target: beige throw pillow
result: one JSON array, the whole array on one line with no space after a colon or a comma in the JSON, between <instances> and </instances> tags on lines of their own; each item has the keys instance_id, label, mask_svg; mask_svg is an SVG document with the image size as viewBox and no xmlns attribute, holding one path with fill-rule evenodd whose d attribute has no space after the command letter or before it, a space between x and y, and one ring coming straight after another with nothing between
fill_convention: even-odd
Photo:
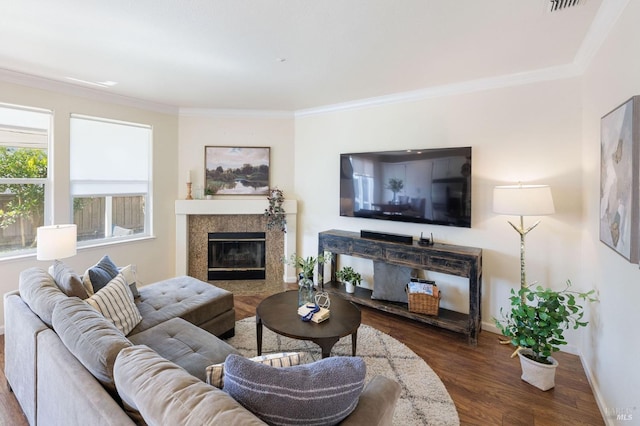
<instances>
[{"instance_id":1,"label":"beige throw pillow","mask_svg":"<svg viewBox=\"0 0 640 426\"><path fill-rule=\"evenodd\" d=\"M138 309L134 302L133 296L125 279L122 274L119 274L108 283L108 284L85 301L108 319L126 336L142 319Z\"/></svg>"},{"instance_id":2,"label":"beige throw pillow","mask_svg":"<svg viewBox=\"0 0 640 426\"><path fill-rule=\"evenodd\" d=\"M263 355L251 358L248 358L252 361L274 367L286 367L299 365L302 354L297 352L281 352L283 353L278 353ZM224 363L217 364L211 365L206 368L206 383L216 387L222 389L224 385Z\"/></svg>"}]
</instances>

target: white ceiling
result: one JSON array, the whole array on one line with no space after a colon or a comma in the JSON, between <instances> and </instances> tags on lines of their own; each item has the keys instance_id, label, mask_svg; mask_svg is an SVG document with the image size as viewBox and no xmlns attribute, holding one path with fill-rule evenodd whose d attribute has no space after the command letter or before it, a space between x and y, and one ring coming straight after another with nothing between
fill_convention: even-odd
<instances>
[{"instance_id":1,"label":"white ceiling","mask_svg":"<svg viewBox=\"0 0 640 426\"><path fill-rule=\"evenodd\" d=\"M295 111L502 76L515 75L574 64L599 39L593 35L610 5L621 1L584 0L577 6L553 13L547 11L548 0L123 0L0 0L0 68L6 73L41 77L52 81L70 83L157 104L183 108ZM103 88L70 81L68 77L94 82L115 81L118 85Z\"/></svg>"}]
</instances>

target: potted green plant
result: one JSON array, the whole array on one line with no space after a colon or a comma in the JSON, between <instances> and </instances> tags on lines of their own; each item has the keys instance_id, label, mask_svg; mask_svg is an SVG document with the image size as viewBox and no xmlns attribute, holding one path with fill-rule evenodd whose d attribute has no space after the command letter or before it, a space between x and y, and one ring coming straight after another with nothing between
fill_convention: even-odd
<instances>
[{"instance_id":1,"label":"potted green plant","mask_svg":"<svg viewBox=\"0 0 640 426\"><path fill-rule=\"evenodd\" d=\"M295 252L287 259L285 259L285 263L293 266L297 269L301 269L302 271L299 275L299 306L309 303L315 303L313 292L314 289L313 280L314 269L318 263L323 263L331 261L333 257L332 252L324 252L323 254L316 257L312 256L304 257L298 256Z\"/></svg>"},{"instance_id":2,"label":"potted green plant","mask_svg":"<svg viewBox=\"0 0 640 426\"><path fill-rule=\"evenodd\" d=\"M264 216L267 217L267 227L269 230L276 229L286 233L286 213L283 207L283 204L285 200L283 191L277 188L270 189L267 199L269 204L267 209L265 209Z\"/></svg>"},{"instance_id":3,"label":"potted green plant","mask_svg":"<svg viewBox=\"0 0 640 426\"><path fill-rule=\"evenodd\" d=\"M336 278L340 281L345 284L346 292L349 293L355 293L355 287L361 283L362 278L360 273L356 272L353 268L349 266L345 266L336 272Z\"/></svg>"},{"instance_id":4,"label":"potted green plant","mask_svg":"<svg viewBox=\"0 0 640 426\"><path fill-rule=\"evenodd\" d=\"M584 293L570 291L571 282L567 281L566 286L563 290L557 291L539 286L522 286L518 292L512 289L510 300L511 309L506 313L501 309L501 319L494 318L495 324L517 349L512 356L519 355L523 373L521 379L545 391L555 386L555 373L558 363L551 355L558 350L560 346L567 344L563 332L570 327L574 329L586 326L588 322L583 321L584 307L577 303L577 299L592 302L596 300L593 296L594 290Z\"/></svg>"}]
</instances>

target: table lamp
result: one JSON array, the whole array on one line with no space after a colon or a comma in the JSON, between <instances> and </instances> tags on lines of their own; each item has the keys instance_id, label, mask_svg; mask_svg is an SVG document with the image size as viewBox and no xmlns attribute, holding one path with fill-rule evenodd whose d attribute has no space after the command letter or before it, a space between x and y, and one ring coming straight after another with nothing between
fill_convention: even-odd
<instances>
[{"instance_id":1,"label":"table lamp","mask_svg":"<svg viewBox=\"0 0 640 426\"><path fill-rule=\"evenodd\" d=\"M500 186L494 187L493 196L493 212L504 215L509 215L520 216L520 223L518 227L509 221L509 223L520 235L520 255L521 277L521 288L526 287L525 264L525 235L540 223L540 219L529 227L525 229L523 216L536 216L549 215L555 213L551 191L548 185L520 185Z\"/></svg>"},{"instance_id":2,"label":"table lamp","mask_svg":"<svg viewBox=\"0 0 640 426\"><path fill-rule=\"evenodd\" d=\"M67 258L75 255L77 251L77 226L74 224L60 224L62 225L42 226L37 228L37 260L51 260Z\"/></svg>"}]
</instances>

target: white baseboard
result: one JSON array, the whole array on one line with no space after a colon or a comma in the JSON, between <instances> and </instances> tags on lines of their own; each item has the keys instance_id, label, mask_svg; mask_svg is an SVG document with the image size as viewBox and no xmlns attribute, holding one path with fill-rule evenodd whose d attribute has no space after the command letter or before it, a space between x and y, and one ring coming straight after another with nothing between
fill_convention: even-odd
<instances>
[{"instance_id":1,"label":"white baseboard","mask_svg":"<svg viewBox=\"0 0 640 426\"><path fill-rule=\"evenodd\" d=\"M592 374L591 370L585 362L584 358L581 354L577 356L579 356L588 381L593 393L600 412L606 425L612 426L617 423L614 418L610 418L604 415L606 411L606 406L603 398L599 388L596 383Z\"/></svg>"}]
</instances>

